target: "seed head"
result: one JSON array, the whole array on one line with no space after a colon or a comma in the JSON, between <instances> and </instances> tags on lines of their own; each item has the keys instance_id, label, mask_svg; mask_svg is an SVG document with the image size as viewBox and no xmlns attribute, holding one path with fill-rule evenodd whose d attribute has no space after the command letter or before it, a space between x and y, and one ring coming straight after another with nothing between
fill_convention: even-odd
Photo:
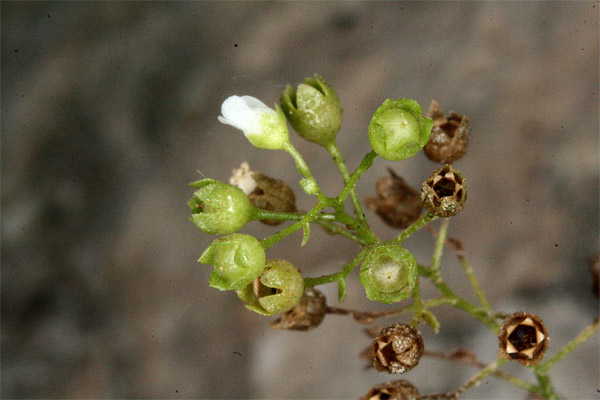
<instances>
[{"instance_id":1,"label":"seed head","mask_svg":"<svg viewBox=\"0 0 600 400\"><path fill-rule=\"evenodd\" d=\"M424 350L424 344L423 339L419 331L415 328L409 325L396 323L383 329L379 335L372 343L373 366L380 372L397 373L404 373L415 367L419 362Z\"/></svg>"},{"instance_id":2,"label":"seed head","mask_svg":"<svg viewBox=\"0 0 600 400\"><path fill-rule=\"evenodd\" d=\"M376 385L370 389L366 395L360 398L360 400L414 400L418 399L420 395L417 389L409 382L405 380L397 380Z\"/></svg>"},{"instance_id":3,"label":"seed head","mask_svg":"<svg viewBox=\"0 0 600 400\"><path fill-rule=\"evenodd\" d=\"M376 191L379 197L367 197L366 204L369 209L373 211L388 225L397 228L404 229L418 219L422 211L422 204L419 193L407 184L402 177L396 175L392 169L388 169L390 176L383 177L378 180L376 184Z\"/></svg>"},{"instance_id":4,"label":"seed head","mask_svg":"<svg viewBox=\"0 0 600 400\"><path fill-rule=\"evenodd\" d=\"M300 302L292 309L284 313L275 321L269 324L271 327L284 330L293 330L304 331L313 329L320 325L324 318L327 310L326 297L319 291L313 288L306 288Z\"/></svg>"},{"instance_id":5,"label":"seed head","mask_svg":"<svg viewBox=\"0 0 600 400\"><path fill-rule=\"evenodd\" d=\"M430 136L429 142L425 145L424 150L425 154L431 160L443 164L449 164L463 157L467 150L469 138L468 128L469 122L467 118L463 115L452 112L447 117L440 106L436 101L432 101L427 116L433 120L433 125Z\"/></svg>"},{"instance_id":6,"label":"seed head","mask_svg":"<svg viewBox=\"0 0 600 400\"><path fill-rule=\"evenodd\" d=\"M523 365L527 366L532 365L538 365L542 359L546 350L548 343L548 336L545 327L541 318L534 314L523 312L516 312L504 321L501 327L499 335L499 358L511 360L516 360Z\"/></svg>"},{"instance_id":7,"label":"seed head","mask_svg":"<svg viewBox=\"0 0 600 400\"><path fill-rule=\"evenodd\" d=\"M455 215L463 209L467 198L466 183L460 172L449 165L445 165L437 170L423 183L422 187L421 198L424 206L429 212L439 217L446 218Z\"/></svg>"}]
</instances>

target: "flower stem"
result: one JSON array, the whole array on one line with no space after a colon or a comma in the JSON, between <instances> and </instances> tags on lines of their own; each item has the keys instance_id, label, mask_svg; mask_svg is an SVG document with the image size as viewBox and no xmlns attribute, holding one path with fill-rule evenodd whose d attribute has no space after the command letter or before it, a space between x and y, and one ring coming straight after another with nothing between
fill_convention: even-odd
<instances>
[{"instance_id":1,"label":"flower stem","mask_svg":"<svg viewBox=\"0 0 600 400\"><path fill-rule=\"evenodd\" d=\"M585 328L580 334L568 343L560 350L553 356L548 359L536 368L535 369L536 372L543 375L547 373L553 366L577 347L584 342L590 337L597 332L600 326L600 319L596 319L594 323Z\"/></svg>"},{"instance_id":2,"label":"flower stem","mask_svg":"<svg viewBox=\"0 0 600 400\"><path fill-rule=\"evenodd\" d=\"M336 273L322 276L314 278L304 278L305 287L312 287L323 284L335 282L341 279L345 279L350 272L357 266L359 265L363 258L368 248L369 247L365 247L357 256L340 271Z\"/></svg>"},{"instance_id":3,"label":"flower stem","mask_svg":"<svg viewBox=\"0 0 600 400\"><path fill-rule=\"evenodd\" d=\"M318 185L310 170L308 166L301 155L292 144L288 142L284 145L283 149L287 151L294 159L298 170L307 180L312 181L316 185L317 191L315 194L320 201L325 201L327 199Z\"/></svg>"},{"instance_id":4,"label":"flower stem","mask_svg":"<svg viewBox=\"0 0 600 400\"><path fill-rule=\"evenodd\" d=\"M541 390L545 399L556 400L562 399L555 391L547 374L537 372L535 369L534 371L537 379Z\"/></svg>"},{"instance_id":5,"label":"flower stem","mask_svg":"<svg viewBox=\"0 0 600 400\"><path fill-rule=\"evenodd\" d=\"M323 203L319 202L307 213L297 222L276 233L275 234L260 241L265 251L269 249L272 245L278 242L287 236L300 229L304 227L308 223L316 218L319 214L321 210L327 206L327 203Z\"/></svg>"},{"instance_id":6,"label":"flower stem","mask_svg":"<svg viewBox=\"0 0 600 400\"><path fill-rule=\"evenodd\" d=\"M392 241L400 243L404 241L413 234L431 222L437 219L439 217L429 213L427 213L421 217L407 228Z\"/></svg>"}]
</instances>

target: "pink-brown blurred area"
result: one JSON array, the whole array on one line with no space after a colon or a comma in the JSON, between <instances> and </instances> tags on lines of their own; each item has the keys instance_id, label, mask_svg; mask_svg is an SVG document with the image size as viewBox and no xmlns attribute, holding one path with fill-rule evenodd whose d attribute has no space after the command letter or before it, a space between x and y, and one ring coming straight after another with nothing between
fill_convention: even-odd
<instances>
[{"instance_id":1,"label":"pink-brown blurred area","mask_svg":"<svg viewBox=\"0 0 600 400\"><path fill-rule=\"evenodd\" d=\"M471 139L467 156L453 164L467 178L469 194L465 209L450 221L449 235L462 240L468 258L495 310L507 312L529 311L543 318L551 339L547 356L554 354L598 315L598 300L592 294L588 263L598 252L599 212L599 102L598 2L1 2L2 122L2 300L1 398L359 398L375 384L396 378L365 369L359 354L371 341L350 317L329 315L318 329L304 333L271 330L265 323L270 320L246 310L233 292L220 292L207 286L211 268L196 261L213 237L199 231L188 219L189 182L206 176L224 181L245 160L253 169L286 181L295 189L299 208L308 209L315 203L296 185L301 177L286 152L255 149L238 131L217 122L222 100L233 94L256 96L271 106L284 88L318 72L336 88L345 112L338 143L351 171L369 150L367 127L373 112L387 98L412 98L426 109L432 100L469 118ZM360 251L353 242L327 235L315 227L310 243L300 248L301 234L291 235L269 251L269 258L286 258L310 277L335 272ZM451 352L460 348L472 349L483 363L497 358L497 338L478 322L447 306L436 311L442 325L439 335L422 325L426 349ZM596 398L599 372L598 336L594 337L549 372L560 394L568 398ZM424 358L419 366L400 378L410 380L424 394L455 389L478 371L472 367ZM390 166L416 188L438 167L421 154L397 164L379 159L356 185L362 199L375 194L374 183ZM292 134L292 139L328 196L336 195L342 186L338 171L323 149ZM384 310L393 307L369 302L354 273L348 281L348 299L339 306L333 284L322 287L331 305L366 310ZM526 398L525 392L490 376L464 398ZM454 255L448 250L443 259L442 272L451 287L470 300L477 301ZM423 230L405 243L421 264L431 262L433 238ZM367 217L380 237L388 239L398 234L367 211ZM263 238L277 229L253 222L241 231ZM532 374L518 365L506 365L505 370L532 381ZM431 286L423 284L423 296L439 296ZM409 315L382 322L409 322Z\"/></svg>"}]
</instances>

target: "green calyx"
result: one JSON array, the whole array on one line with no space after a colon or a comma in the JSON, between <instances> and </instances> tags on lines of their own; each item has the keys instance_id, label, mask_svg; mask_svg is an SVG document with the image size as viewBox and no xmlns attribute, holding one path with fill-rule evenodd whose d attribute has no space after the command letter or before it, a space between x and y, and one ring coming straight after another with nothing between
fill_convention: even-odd
<instances>
[{"instance_id":1,"label":"green calyx","mask_svg":"<svg viewBox=\"0 0 600 400\"><path fill-rule=\"evenodd\" d=\"M290 263L284 260L268 260L263 271L260 276L251 283L237 292L239 298L243 300L246 304L246 308L263 315L269 316L290 310L299 303L304 291L304 280L298 269Z\"/></svg>"},{"instance_id":2,"label":"green calyx","mask_svg":"<svg viewBox=\"0 0 600 400\"><path fill-rule=\"evenodd\" d=\"M236 232L252 219L254 208L242 190L236 187L211 179L203 179L189 184L196 189L193 196L188 202L192 215L190 219L200 230L210 234L228 234Z\"/></svg>"},{"instance_id":3,"label":"green calyx","mask_svg":"<svg viewBox=\"0 0 600 400\"><path fill-rule=\"evenodd\" d=\"M304 82L295 89L288 85L280 96L280 103L285 115L298 134L305 139L323 146L335 140L336 135L340 128L343 111L338 97L334 89L321 77L315 74L313 78L305 78Z\"/></svg>"},{"instance_id":4,"label":"green calyx","mask_svg":"<svg viewBox=\"0 0 600 400\"><path fill-rule=\"evenodd\" d=\"M247 133L246 136L253 146L259 148L277 150L283 149L289 142L289 133L286 120L284 115L279 107L275 106L277 112L261 113L259 116L259 122L262 132L256 133Z\"/></svg>"},{"instance_id":5,"label":"green calyx","mask_svg":"<svg viewBox=\"0 0 600 400\"><path fill-rule=\"evenodd\" d=\"M360 280L366 291L367 298L372 301L378 301L387 304L400 301L410 296L416 281L417 273L417 269L416 262L412 254L405 249L400 244L389 242L381 243L369 251L361 266L360 276Z\"/></svg>"},{"instance_id":6,"label":"green calyx","mask_svg":"<svg viewBox=\"0 0 600 400\"><path fill-rule=\"evenodd\" d=\"M260 242L255 238L246 234L234 234L214 240L212 244L207 247L198 261L204 264L215 266L209 280L209 285L220 290L239 290L250 283L259 276L265 267L266 257L265 252Z\"/></svg>"},{"instance_id":7,"label":"green calyx","mask_svg":"<svg viewBox=\"0 0 600 400\"><path fill-rule=\"evenodd\" d=\"M433 121L429 118L423 117L421 107L416 101L408 99L401 99L397 100L387 99L374 114L368 127L369 139L372 148L378 155L387 160L394 161L399 161L412 156L422 149L428 143Z\"/></svg>"}]
</instances>

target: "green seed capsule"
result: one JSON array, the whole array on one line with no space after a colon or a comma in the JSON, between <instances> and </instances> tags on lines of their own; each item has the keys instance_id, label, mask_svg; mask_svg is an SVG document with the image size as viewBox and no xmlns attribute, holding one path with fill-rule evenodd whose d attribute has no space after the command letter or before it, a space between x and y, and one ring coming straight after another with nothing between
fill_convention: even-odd
<instances>
[{"instance_id":1,"label":"green seed capsule","mask_svg":"<svg viewBox=\"0 0 600 400\"><path fill-rule=\"evenodd\" d=\"M211 179L204 179L189 184L198 189L194 194L194 197L187 202L192 212L191 221L201 230L210 234L228 234L236 232L252 219L254 208L242 190L236 187Z\"/></svg>"},{"instance_id":2,"label":"green seed capsule","mask_svg":"<svg viewBox=\"0 0 600 400\"><path fill-rule=\"evenodd\" d=\"M238 290L249 284L258 277L265 267L266 258L264 249L259 241L255 238L246 234L234 234L229 236L217 239L205 250L199 260L201 263L215 266L209 280L209 286L222 290Z\"/></svg>"},{"instance_id":3,"label":"green seed capsule","mask_svg":"<svg viewBox=\"0 0 600 400\"><path fill-rule=\"evenodd\" d=\"M384 159L392 161L399 161L412 156L422 149L428 141L433 122L428 118L423 117L421 107L416 101L407 99L392 100L388 98L374 114L369 125L369 138L372 149Z\"/></svg>"},{"instance_id":4,"label":"green seed capsule","mask_svg":"<svg viewBox=\"0 0 600 400\"><path fill-rule=\"evenodd\" d=\"M390 242L380 244L370 251L361 265L360 280L366 291L367 298L372 301L378 301L387 304L400 301L410 296L416 281L417 271L416 262L412 254L405 249L399 244Z\"/></svg>"},{"instance_id":5,"label":"green seed capsule","mask_svg":"<svg viewBox=\"0 0 600 400\"><path fill-rule=\"evenodd\" d=\"M269 316L290 310L299 303L304 291L304 280L298 269L290 263L284 260L268 260L262 273L259 277L242 289L237 292L239 298L243 300L246 304L246 308L263 315Z\"/></svg>"}]
</instances>

